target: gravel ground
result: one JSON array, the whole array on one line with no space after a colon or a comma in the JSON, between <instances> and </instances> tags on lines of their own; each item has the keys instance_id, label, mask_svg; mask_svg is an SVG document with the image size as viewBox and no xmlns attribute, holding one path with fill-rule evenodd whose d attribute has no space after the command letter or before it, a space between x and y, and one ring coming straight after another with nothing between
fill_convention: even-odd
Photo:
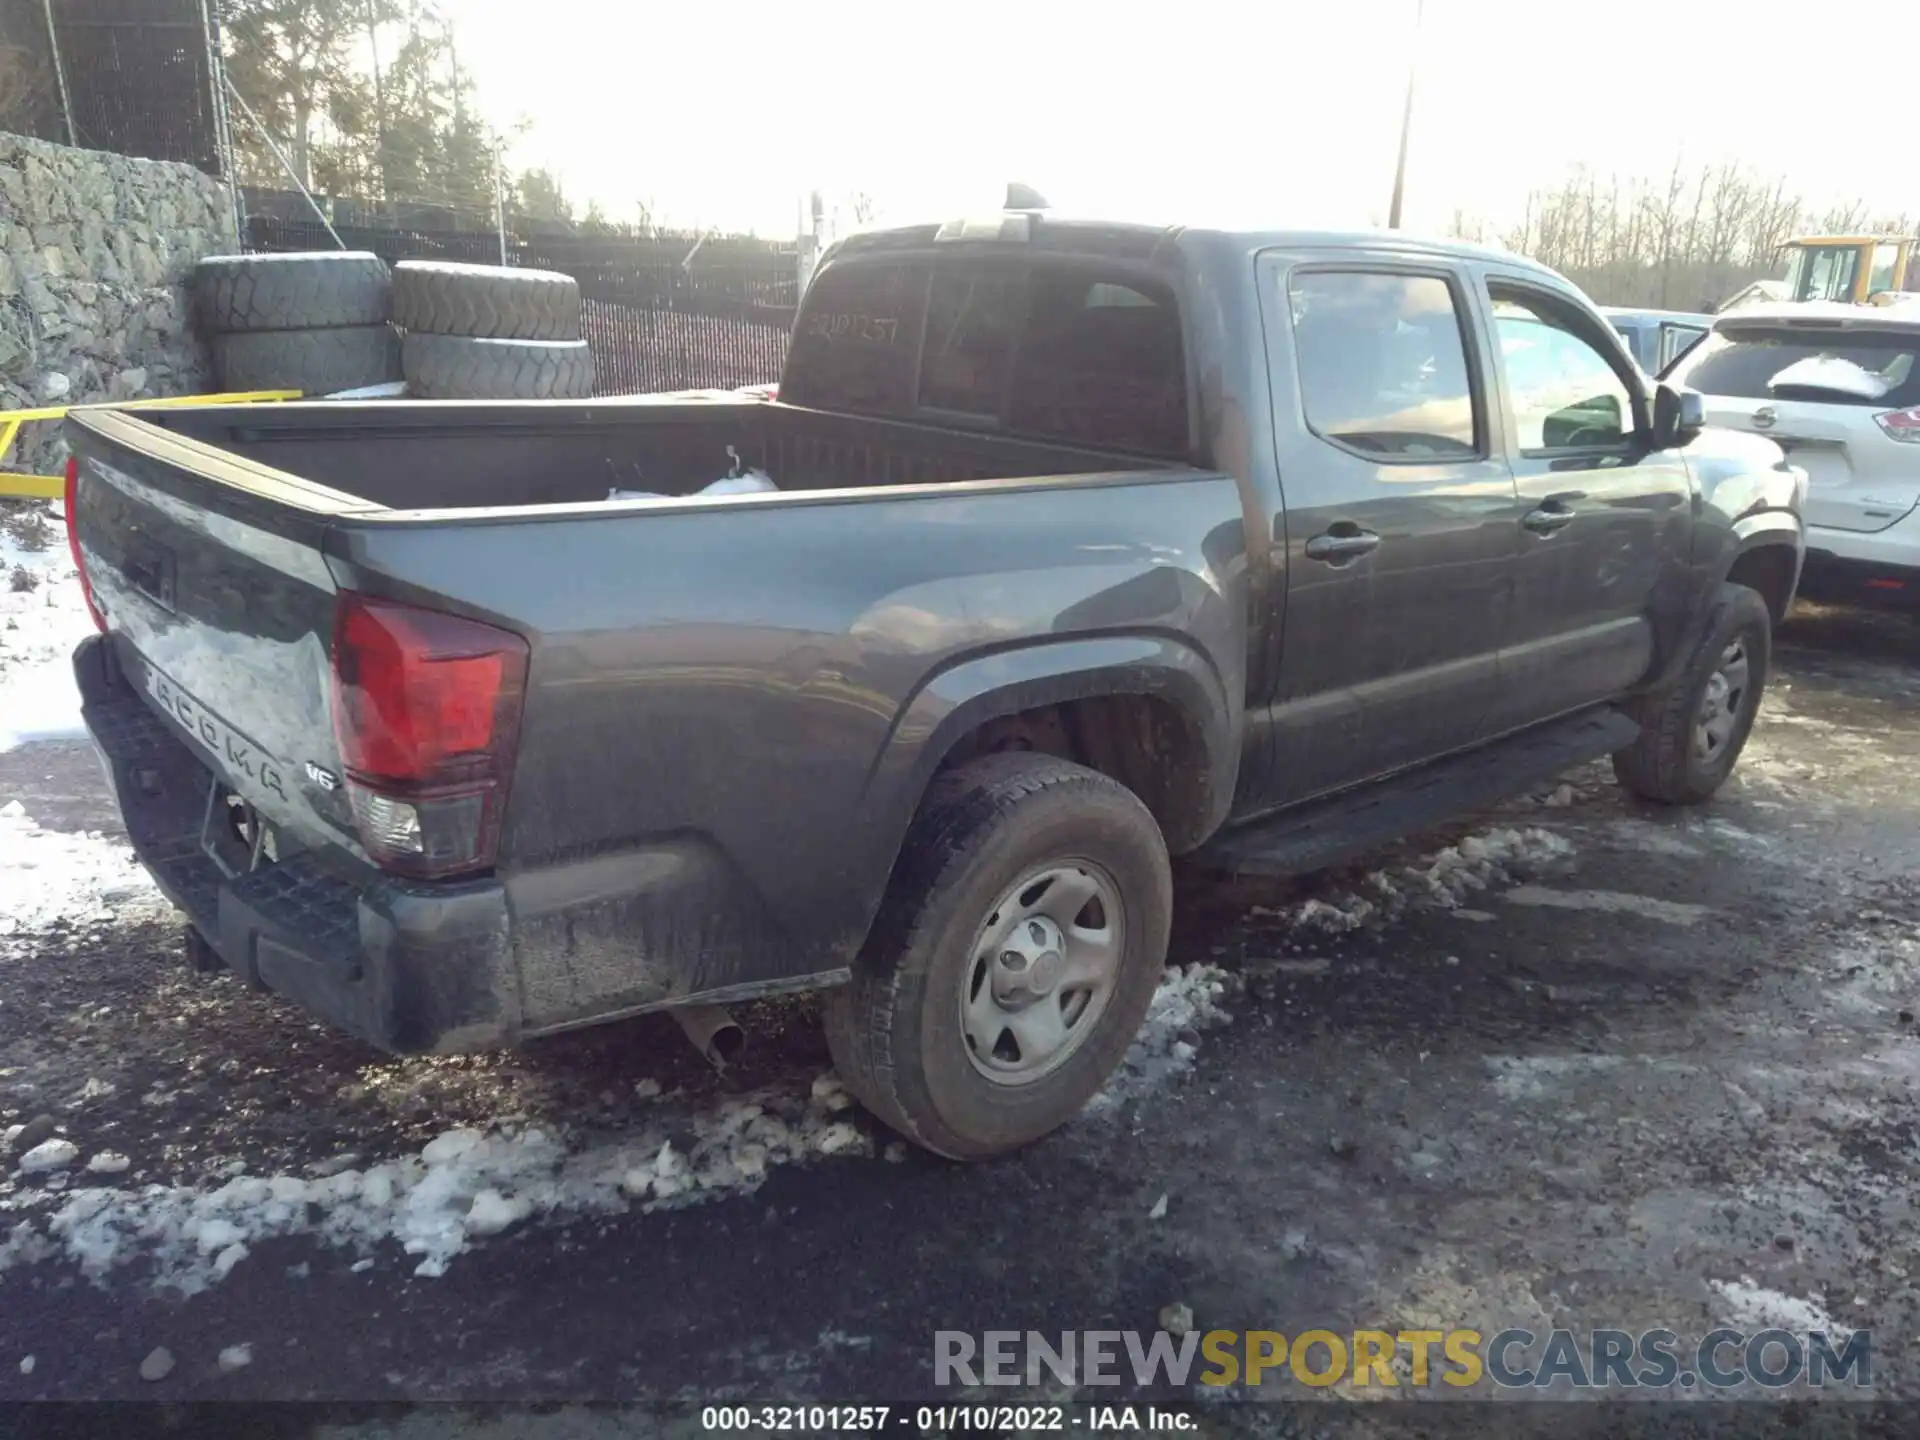
<instances>
[{"instance_id":1,"label":"gravel ground","mask_svg":"<svg viewBox=\"0 0 1920 1440\"><path fill-rule=\"evenodd\" d=\"M177 927L136 888L100 904L39 903L27 928L0 934L0 1125L72 1142L69 1167L0 1178L0 1233L27 1224L0 1276L0 1398L329 1400L267 1429L487 1434L487 1423L429 1410L368 1420L352 1407L372 1401L931 1397L934 1329L1152 1329L1163 1306L1188 1304L1200 1329L1669 1327L1692 1338L1719 1324L1870 1327L1878 1397L1920 1400L1913 1182L1920 1169L1920 805L1910 780L1920 759L1920 627L1901 619L1816 610L1788 627L1766 712L1734 782L1708 808L1672 813L1626 801L1601 768L1345 871L1282 887L1184 876L1164 1024L1104 1106L1019 1158L966 1169L903 1150L836 1096L811 1005L797 1001L743 1011L751 1046L732 1074L713 1076L664 1019L636 1020L486 1058L392 1060L318 1027L270 997L186 970ZM149 1188L184 1207L235 1179L385 1166L404 1192L373 1229L345 1229L310 1193L218 1276L201 1232L169 1260L158 1242L127 1237L91 1277L50 1224L78 1189L107 1186L123 1210ZM437 1278L404 1248L410 1194L437 1170L407 1158L466 1126L441 1170L475 1185L471 1145L549 1144L564 1180L498 1228L470 1220ZM38 830L0 858L112 823L85 747L54 742L0 753L0 807L17 800ZM686 1159L684 1186L622 1185L664 1145ZM1273 1406L1217 1411L1215 1428L1286 1430ZM544 1419L550 1434L612 1434L607 1417L567 1409ZM102 1151L128 1162L110 1178L81 1171ZM140 1378L157 1346L175 1359L164 1379ZM501 1159L506 1204L526 1176Z\"/></svg>"}]
</instances>

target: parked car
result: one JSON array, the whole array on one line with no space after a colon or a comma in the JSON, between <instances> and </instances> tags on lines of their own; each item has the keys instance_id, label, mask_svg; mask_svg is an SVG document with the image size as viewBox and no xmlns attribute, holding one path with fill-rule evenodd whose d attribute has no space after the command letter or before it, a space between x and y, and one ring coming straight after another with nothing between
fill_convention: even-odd
<instances>
[{"instance_id":1,"label":"parked car","mask_svg":"<svg viewBox=\"0 0 1920 1440\"><path fill-rule=\"evenodd\" d=\"M1718 318L1711 336L1676 365L1671 379L1701 392L1710 421L1775 440L1811 478L1806 500L1807 550L1802 591L1811 598L1920 608L1920 393L1920 303L1867 308L1846 303L1792 302L1747 308Z\"/></svg>"},{"instance_id":2,"label":"parked car","mask_svg":"<svg viewBox=\"0 0 1920 1440\"><path fill-rule=\"evenodd\" d=\"M852 236L827 254L805 296L777 400L297 404L242 410L75 412L67 515L100 634L75 654L86 710L138 854L193 925L189 949L380 1045L402 1051L483 1048L662 1008L711 1036L711 1005L821 988L832 1055L853 1092L890 1126L944 1156L987 1157L1058 1127L1104 1084L1140 1026L1168 952L1171 856L1247 873L1311 871L1607 754L1630 792L1669 803L1704 801L1727 777L1750 729L1801 560L1800 477L1767 439L1702 430L1698 397L1648 380L1589 301L1554 272L1498 252L1384 236L1153 229L1024 213ZM771 477L779 492L688 499L731 463Z\"/></svg>"},{"instance_id":3,"label":"parked car","mask_svg":"<svg viewBox=\"0 0 1920 1440\"><path fill-rule=\"evenodd\" d=\"M1708 333L1714 318L1706 313L1608 307L1601 311L1625 341L1636 362L1650 375L1658 375Z\"/></svg>"},{"instance_id":4,"label":"parked car","mask_svg":"<svg viewBox=\"0 0 1920 1440\"><path fill-rule=\"evenodd\" d=\"M1753 304L1790 299L1790 290L1784 281L1763 279L1751 282L1720 303L1714 314L1723 314L1731 310Z\"/></svg>"}]
</instances>

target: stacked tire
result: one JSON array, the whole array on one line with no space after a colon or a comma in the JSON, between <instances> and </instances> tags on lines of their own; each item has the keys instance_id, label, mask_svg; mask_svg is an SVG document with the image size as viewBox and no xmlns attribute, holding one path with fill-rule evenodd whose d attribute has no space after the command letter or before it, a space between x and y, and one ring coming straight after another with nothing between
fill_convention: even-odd
<instances>
[{"instance_id":1,"label":"stacked tire","mask_svg":"<svg viewBox=\"0 0 1920 1440\"><path fill-rule=\"evenodd\" d=\"M192 282L195 326L211 347L217 379L225 391L296 389L312 397L400 380L400 340L389 323L390 276L381 258L366 252L302 252L208 257L197 264Z\"/></svg>"},{"instance_id":2,"label":"stacked tire","mask_svg":"<svg viewBox=\"0 0 1920 1440\"><path fill-rule=\"evenodd\" d=\"M594 393L592 354L581 336L581 298L577 283L569 276L553 272L408 259L395 265L392 277L392 320L403 332L401 364L410 395L428 398L534 399L588 398Z\"/></svg>"}]
</instances>

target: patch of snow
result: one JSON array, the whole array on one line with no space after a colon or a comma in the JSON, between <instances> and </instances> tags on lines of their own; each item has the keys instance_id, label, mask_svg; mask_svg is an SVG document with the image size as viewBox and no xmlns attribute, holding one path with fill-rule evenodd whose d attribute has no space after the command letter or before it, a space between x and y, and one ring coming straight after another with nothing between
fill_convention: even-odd
<instances>
[{"instance_id":1,"label":"patch of snow","mask_svg":"<svg viewBox=\"0 0 1920 1440\"><path fill-rule=\"evenodd\" d=\"M19 1363L19 1371L22 1376L29 1376L35 1371L37 1361L34 1355L29 1354L23 1357Z\"/></svg>"},{"instance_id":2,"label":"patch of snow","mask_svg":"<svg viewBox=\"0 0 1920 1440\"><path fill-rule=\"evenodd\" d=\"M595 1144L573 1149L549 1131L506 1124L448 1130L415 1155L322 1175L233 1175L214 1188L152 1184L139 1189L85 1188L73 1190L45 1222L45 1236L24 1221L0 1253L0 1270L11 1259L28 1264L62 1251L95 1281L134 1261L151 1261L156 1282L193 1295L219 1282L264 1239L297 1235L361 1253L392 1242L413 1259L416 1276L437 1277L477 1239L493 1236L535 1216L605 1215L679 1207L757 1189L772 1168L825 1156L872 1154L867 1130L842 1113L853 1103L837 1077L828 1074L803 1095L782 1088L726 1101L709 1113L656 1122Z\"/></svg>"},{"instance_id":3,"label":"patch of snow","mask_svg":"<svg viewBox=\"0 0 1920 1440\"><path fill-rule=\"evenodd\" d=\"M490 1236L498 1234L525 1219L532 1213L532 1202L525 1196L505 1197L492 1188L483 1188L475 1195L465 1220L465 1229L469 1236Z\"/></svg>"},{"instance_id":4,"label":"patch of snow","mask_svg":"<svg viewBox=\"0 0 1920 1440\"><path fill-rule=\"evenodd\" d=\"M1671 925L1689 927L1714 914L1710 906L1670 901L1630 893L1598 890L1556 890L1528 883L1507 891L1502 897L1507 903L1528 906L1629 914Z\"/></svg>"},{"instance_id":5,"label":"patch of snow","mask_svg":"<svg viewBox=\"0 0 1920 1440\"><path fill-rule=\"evenodd\" d=\"M1709 1286L1725 1304L1725 1318L1728 1324L1747 1331L1782 1328L1802 1333L1813 1330L1833 1331L1836 1327L1824 1304L1824 1297L1815 1293L1804 1299L1758 1285L1751 1276L1743 1276L1736 1282L1710 1281Z\"/></svg>"},{"instance_id":6,"label":"patch of snow","mask_svg":"<svg viewBox=\"0 0 1920 1440\"><path fill-rule=\"evenodd\" d=\"M123 1173L131 1167L131 1160L125 1155L111 1151L102 1151L91 1157L85 1168L88 1173L99 1175L114 1175Z\"/></svg>"},{"instance_id":7,"label":"patch of snow","mask_svg":"<svg viewBox=\"0 0 1920 1440\"><path fill-rule=\"evenodd\" d=\"M28 1266L36 1264L54 1254L57 1248L38 1232L32 1222L23 1220L13 1225L4 1243L0 1243L0 1276L15 1265Z\"/></svg>"},{"instance_id":8,"label":"patch of snow","mask_svg":"<svg viewBox=\"0 0 1920 1440\"><path fill-rule=\"evenodd\" d=\"M0 753L35 740L82 735L79 716L80 699L69 662L74 647L94 630L69 552L62 523L54 520L46 549L27 551L5 534L0 534ZM17 568L31 577L31 589L13 590L11 578Z\"/></svg>"},{"instance_id":9,"label":"patch of snow","mask_svg":"<svg viewBox=\"0 0 1920 1440\"><path fill-rule=\"evenodd\" d=\"M252 1363L252 1348L250 1344L239 1344L223 1348L218 1354L218 1367L224 1373L230 1373L246 1367Z\"/></svg>"},{"instance_id":10,"label":"patch of snow","mask_svg":"<svg viewBox=\"0 0 1920 1440\"><path fill-rule=\"evenodd\" d=\"M1350 893L1333 901L1315 897L1280 915L1295 928L1341 933L1391 919L1413 906L1459 912L1470 898L1525 875L1553 868L1571 856L1574 847L1560 835L1538 827L1502 827L1466 837L1421 862L1395 870L1372 871L1362 882L1363 893Z\"/></svg>"},{"instance_id":11,"label":"patch of snow","mask_svg":"<svg viewBox=\"0 0 1920 1440\"><path fill-rule=\"evenodd\" d=\"M1209 964L1170 965L1151 999L1143 1024L1117 1070L1086 1108L1093 1113L1152 1091L1190 1068L1197 1052L1192 1042L1181 1038L1230 1023L1233 1016L1219 1005L1231 982L1226 971Z\"/></svg>"},{"instance_id":12,"label":"patch of snow","mask_svg":"<svg viewBox=\"0 0 1920 1440\"><path fill-rule=\"evenodd\" d=\"M21 1171L28 1174L42 1173L65 1169L78 1157L78 1147L71 1141L61 1138L53 1138L40 1143L20 1157L18 1164Z\"/></svg>"},{"instance_id":13,"label":"patch of snow","mask_svg":"<svg viewBox=\"0 0 1920 1440\"><path fill-rule=\"evenodd\" d=\"M58 922L85 923L163 914L168 906L126 844L108 840L95 833L75 834L41 830L15 801L0 816L0 955L18 947L18 941Z\"/></svg>"}]
</instances>

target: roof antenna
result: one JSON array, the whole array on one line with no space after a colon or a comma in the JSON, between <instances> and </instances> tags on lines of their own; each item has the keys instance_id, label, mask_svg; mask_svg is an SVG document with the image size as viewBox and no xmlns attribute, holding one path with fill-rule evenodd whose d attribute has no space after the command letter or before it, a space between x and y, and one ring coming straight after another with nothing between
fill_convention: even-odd
<instances>
[{"instance_id":1,"label":"roof antenna","mask_svg":"<svg viewBox=\"0 0 1920 1440\"><path fill-rule=\"evenodd\" d=\"M1048 202L1036 189L1023 183L1015 181L1008 184L1004 209L1011 210L1042 210L1050 208Z\"/></svg>"}]
</instances>

